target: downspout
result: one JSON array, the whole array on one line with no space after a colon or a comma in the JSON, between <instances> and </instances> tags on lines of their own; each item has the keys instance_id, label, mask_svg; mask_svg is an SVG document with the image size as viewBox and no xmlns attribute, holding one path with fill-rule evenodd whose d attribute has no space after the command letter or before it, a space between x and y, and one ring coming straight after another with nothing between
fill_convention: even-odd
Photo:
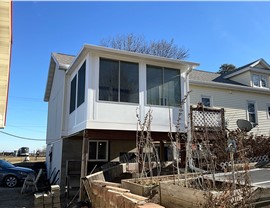
<instances>
[{"instance_id":1,"label":"downspout","mask_svg":"<svg viewBox=\"0 0 270 208\"><path fill-rule=\"evenodd\" d=\"M185 110L186 114L185 125L187 128L187 137L186 154L187 154L186 159L186 169L185 174L187 171L187 166L192 170L196 172L206 172L205 170L198 168L194 166L193 160L191 156L191 144L192 138L191 131L190 106L190 98L189 93L186 100L186 108ZM192 66L189 66L188 70L185 73L186 83L186 91L188 94L189 90L189 75L193 68Z\"/></svg>"}]
</instances>

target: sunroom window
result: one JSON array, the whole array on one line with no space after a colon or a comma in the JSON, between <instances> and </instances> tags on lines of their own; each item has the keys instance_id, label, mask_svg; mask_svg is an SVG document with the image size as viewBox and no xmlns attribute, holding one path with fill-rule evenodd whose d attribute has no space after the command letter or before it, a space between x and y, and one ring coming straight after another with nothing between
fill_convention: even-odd
<instances>
[{"instance_id":1,"label":"sunroom window","mask_svg":"<svg viewBox=\"0 0 270 208\"><path fill-rule=\"evenodd\" d=\"M180 78L181 80L180 74L180 70L178 69L167 68L147 65L147 104L153 105L172 106L176 106L180 104L181 100L181 91Z\"/></svg>"},{"instance_id":2,"label":"sunroom window","mask_svg":"<svg viewBox=\"0 0 270 208\"><path fill-rule=\"evenodd\" d=\"M113 60L102 58L100 58L99 84L99 100L108 101L122 102L137 103L139 102L139 67L137 63L133 63L129 62Z\"/></svg>"}]
</instances>

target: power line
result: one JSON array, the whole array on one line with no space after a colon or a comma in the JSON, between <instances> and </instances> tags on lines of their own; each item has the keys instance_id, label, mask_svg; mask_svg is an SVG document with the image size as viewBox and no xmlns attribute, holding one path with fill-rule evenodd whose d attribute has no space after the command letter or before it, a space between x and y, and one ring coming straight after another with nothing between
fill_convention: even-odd
<instances>
[{"instance_id":1,"label":"power line","mask_svg":"<svg viewBox=\"0 0 270 208\"><path fill-rule=\"evenodd\" d=\"M0 133L5 134L9 136L11 136L17 138L26 140L39 141L47 141L44 139L37 139L25 137L23 137L12 134L6 132L0 131Z\"/></svg>"}]
</instances>

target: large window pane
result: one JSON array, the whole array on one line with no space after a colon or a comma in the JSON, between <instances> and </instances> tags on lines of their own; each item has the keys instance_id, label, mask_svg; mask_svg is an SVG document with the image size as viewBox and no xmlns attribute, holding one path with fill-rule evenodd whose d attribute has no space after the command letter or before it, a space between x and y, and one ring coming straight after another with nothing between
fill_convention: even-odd
<instances>
[{"instance_id":1,"label":"large window pane","mask_svg":"<svg viewBox=\"0 0 270 208\"><path fill-rule=\"evenodd\" d=\"M179 105L181 101L181 90L180 75L180 71L176 69L158 67L154 66L147 66L147 104L154 105L175 106Z\"/></svg>"},{"instance_id":2,"label":"large window pane","mask_svg":"<svg viewBox=\"0 0 270 208\"><path fill-rule=\"evenodd\" d=\"M147 103L151 105L163 105L162 98L162 91L163 75L163 71L161 67L149 66L147 66Z\"/></svg>"},{"instance_id":3,"label":"large window pane","mask_svg":"<svg viewBox=\"0 0 270 208\"><path fill-rule=\"evenodd\" d=\"M98 142L98 159L100 160L104 160L106 159L107 151L107 142Z\"/></svg>"},{"instance_id":4,"label":"large window pane","mask_svg":"<svg viewBox=\"0 0 270 208\"><path fill-rule=\"evenodd\" d=\"M253 75L252 78L253 81L253 85L259 87L260 85L260 77L257 75Z\"/></svg>"},{"instance_id":5,"label":"large window pane","mask_svg":"<svg viewBox=\"0 0 270 208\"><path fill-rule=\"evenodd\" d=\"M179 70L165 68L164 70L164 74L163 95L163 105L170 106L175 106L180 104L181 100L181 95L180 88L181 90L180 83L180 74Z\"/></svg>"},{"instance_id":6,"label":"large window pane","mask_svg":"<svg viewBox=\"0 0 270 208\"><path fill-rule=\"evenodd\" d=\"M76 86L77 76L75 76L71 82L70 98L70 113L71 113L75 110L76 100Z\"/></svg>"},{"instance_id":7,"label":"large window pane","mask_svg":"<svg viewBox=\"0 0 270 208\"><path fill-rule=\"evenodd\" d=\"M122 62L120 62L120 100L121 102L125 102L138 103L139 101L139 79L138 64L134 63Z\"/></svg>"},{"instance_id":8,"label":"large window pane","mask_svg":"<svg viewBox=\"0 0 270 208\"><path fill-rule=\"evenodd\" d=\"M84 102L85 98L85 74L86 66L85 61L84 63L79 70L78 75L78 88L77 103L77 107L78 107Z\"/></svg>"},{"instance_id":9,"label":"large window pane","mask_svg":"<svg viewBox=\"0 0 270 208\"><path fill-rule=\"evenodd\" d=\"M267 77L262 75L261 78L261 87L267 87Z\"/></svg>"},{"instance_id":10,"label":"large window pane","mask_svg":"<svg viewBox=\"0 0 270 208\"><path fill-rule=\"evenodd\" d=\"M252 123L256 123L256 114L255 103L251 102L248 102L248 118L249 116L248 120Z\"/></svg>"},{"instance_id":11,"label":"large window pane","mask_svg":"<svg viewBox=\"0 0 270 208\"><path fill-rule=\"evenodd\" d=\"M89 160L96 160L97 158L97 142L89 142Z\"/></svg>"},{"instance_id":12,"label":"large window pane","mask_svg":"<svg viewBox=\"0 0 270 208\"><path fill-rule=\"evenodd\" d=\"M106 59L100 59L100 63L99 82L99 100L112 101L118 101L118 95L119 77L119 63L120 62Z\"/></svg>"}]
</instances>

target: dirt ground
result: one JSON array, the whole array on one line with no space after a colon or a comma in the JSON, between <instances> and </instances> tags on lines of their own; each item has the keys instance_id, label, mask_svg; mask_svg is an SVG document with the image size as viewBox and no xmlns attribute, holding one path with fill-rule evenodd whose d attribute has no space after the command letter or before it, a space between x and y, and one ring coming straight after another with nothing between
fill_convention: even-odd
<instances>
[{"instance_id":1,"label":"dirt ground","mask_svg":"<svg viewBox=\"0 0 270 208\"><path fill-rule=\"evenodd\" d=\"M20 157L8 156L4 156L4 158L1 154L0 159L4 159L10 162L11 163L16 163L23 162L25 158L26 157ZM37 158L33 156L30 156L32 157L28 157L30 158L29 162L41 162L46 160L46 158L44 157L37 157Z\"/></svg>"},{"instance_id":2,"label":"dirt ground","mask_svg":"<svg viewBox=\"0 0 270 208\"><path fill-rule=\"evenodd\" d=\"M7 208L33 208L34 206L34 196L30 194L21 194L21 189L22 187L9 188L5 187L0 187L0 207Z\"/></svg>"}]
</instances>

